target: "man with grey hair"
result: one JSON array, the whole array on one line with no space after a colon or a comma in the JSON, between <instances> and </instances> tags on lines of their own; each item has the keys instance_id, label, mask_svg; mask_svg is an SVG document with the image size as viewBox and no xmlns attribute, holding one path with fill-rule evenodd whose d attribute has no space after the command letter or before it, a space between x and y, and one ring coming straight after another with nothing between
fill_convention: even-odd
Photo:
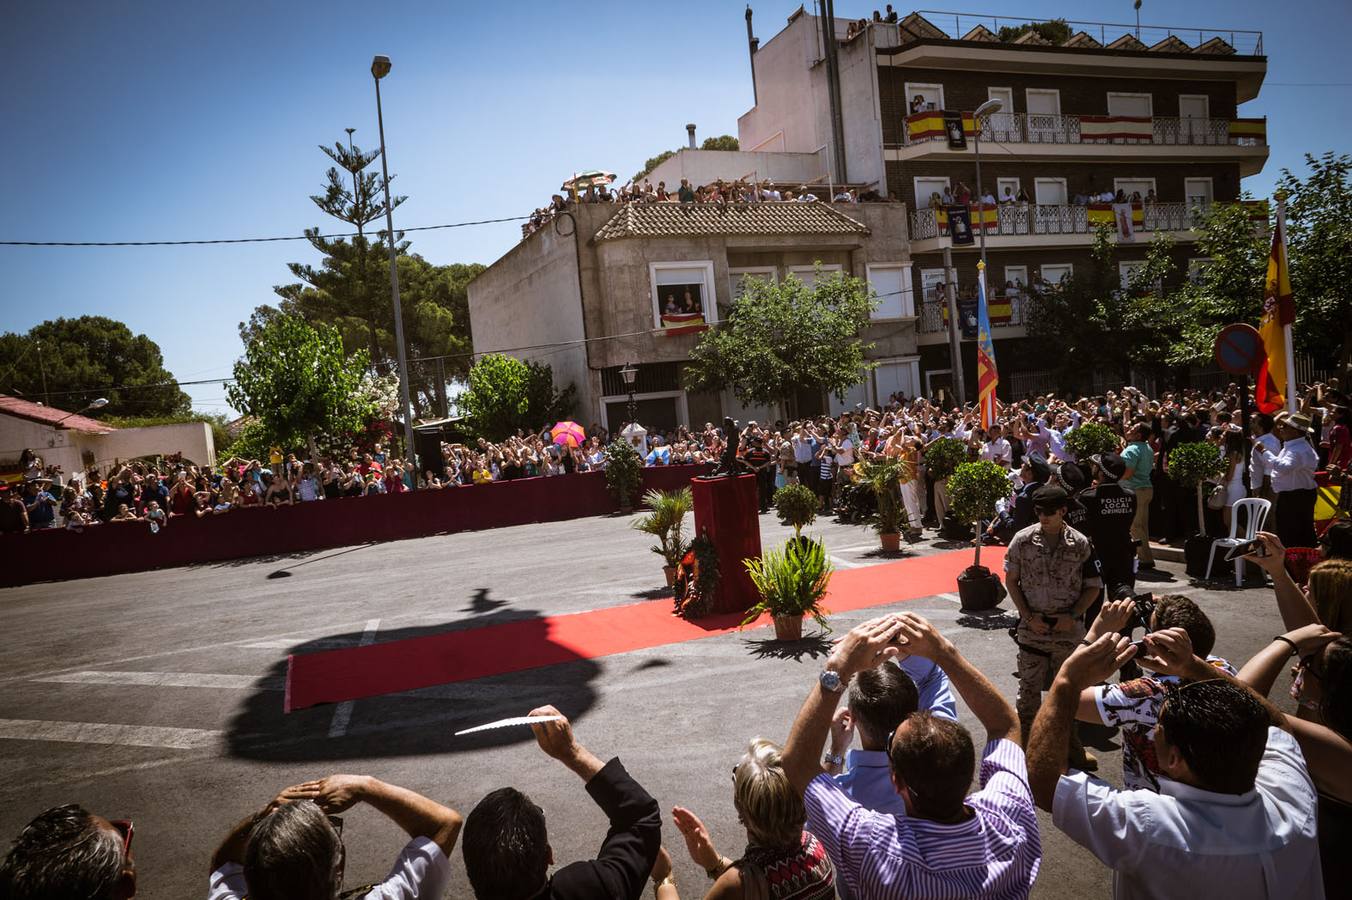
<instances>
[{"instance_id":1,"label":"man with grey hair","mask_svg":"<svg viewBox=\"0 0 1352 900\"><path fill-rule=\"evenodd\" d=\"M334 900L342 885L345 860L341 820L336 816L361 801L383 813L407 832L412 839L403 849L385 880L368 888L361 896L383 900L411 900L444 895L450 878L449 857L464 821L457 812L405 788L387 784L370 776L338 775L289 787L260 812L239 822L213 856L208 900Z\"/></svg>"},{"instance_id":2,"label":"man with grey hair","mask_svg":"<svg viewBox=\"0 0 1352 900\"><path fill-rule=\"evenodd\" d=\"M136 871L131 852L132 823L127 820L109 820L93 814L78 805L71 804L47 810L31 821L18 836L0 866L0 896L10 900L44 900L70 897L85 900L124 900L135 896L137 884Z\"/></svg>"}]
</instances>

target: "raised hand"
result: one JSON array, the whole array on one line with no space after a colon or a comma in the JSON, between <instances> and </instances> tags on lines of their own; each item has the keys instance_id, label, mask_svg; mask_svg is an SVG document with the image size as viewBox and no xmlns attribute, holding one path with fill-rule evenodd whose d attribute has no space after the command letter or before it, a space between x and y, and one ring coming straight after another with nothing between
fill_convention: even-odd
<instances>
[{"instance_id":1,"label":"raised hand","mask_svg":"<svg viewBox=\"0 0 1352 900\"><path fill-rule=\"evenodd\" d=\"M350 808L361 799L361 794L366 781L362 776L342 774L336 774L320 780L310 781L286 789L276 798L280 801L312 800L327 813L332 814L340 813Z\"/></svg>"},{"instance_id":2,"label":"raised hand","mask_svg":"<svg viewBox=\"0 0 1352 900\"><path fill-rule=\"evenodd\" d=\"M672 809L673 822L684 838L691 859L702 868L708 870L717 866L721 862L721 857L714 848L708 829L700 819L690 810L677 806Z\"/></svg>"}]
</instances>

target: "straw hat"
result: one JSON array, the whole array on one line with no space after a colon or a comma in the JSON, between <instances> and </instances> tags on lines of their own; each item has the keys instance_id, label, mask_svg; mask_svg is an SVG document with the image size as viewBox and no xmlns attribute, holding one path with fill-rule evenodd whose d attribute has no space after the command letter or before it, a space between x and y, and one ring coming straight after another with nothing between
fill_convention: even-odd
<instances>
[{"instance_id":1,"label":"straw hat","mask_svg":"<svg viewBox=\"0 0 1352 900\"><path fill-rule=\"evenodd\" d=\"M1312 421L1308 415L1301 413L1280 412L1275 418L1276 423L1307 434L1313 431Z\"/></svg>"}]
</instances>

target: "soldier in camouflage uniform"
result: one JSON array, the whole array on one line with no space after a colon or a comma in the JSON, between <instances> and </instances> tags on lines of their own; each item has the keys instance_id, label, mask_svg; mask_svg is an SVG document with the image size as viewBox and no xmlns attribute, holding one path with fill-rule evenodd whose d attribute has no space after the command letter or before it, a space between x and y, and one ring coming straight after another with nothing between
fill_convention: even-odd
<instances>
[{"instance_id":1,"label":"soldier in camouflage uniform","mask_svg":"<svg viewBox=\"0 0 1352 900\"><path fill-rule=\"evenodd\" d=\"M1017 666L1019 682L1016 706L1026 737L1039 708L1042 694L1064 661L1085 637L1084 614L1102 587L1089 538L1064 523L1069 500L1066 491L1053 485L1038 489L1032 497L1039 521L1019 531L1010 542L1006 555L1007 588L1021 619L1013 633L1018 647ZM1072 739L1070 762L1073 767L1091 771L1098 766L1076 737Z\"/></svg>"}]
</instances>

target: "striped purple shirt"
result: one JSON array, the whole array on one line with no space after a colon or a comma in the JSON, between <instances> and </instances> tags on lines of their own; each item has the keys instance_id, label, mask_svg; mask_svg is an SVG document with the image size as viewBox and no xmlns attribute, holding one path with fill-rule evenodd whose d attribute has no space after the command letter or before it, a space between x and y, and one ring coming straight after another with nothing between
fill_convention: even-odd
<instances>
[{"instance_id":1,"label":"striped purple shirt","mask_svg":"<svg viewBox=\"0 0 1352 900\"><path fill-rule=\"evenodd\" d=\"M946 900L950 898L1027 898L1037 875L1042 856L1035 805L1028 785L1024 751L1014 742L999 739L986 745L980 768L980 790L968 796L966 802L976 815L957 825L872 812L851 800L828 774L816 777L806 789L807 827L822 842L852 896L867 900Z\"/></svg>"}]
</instances>

